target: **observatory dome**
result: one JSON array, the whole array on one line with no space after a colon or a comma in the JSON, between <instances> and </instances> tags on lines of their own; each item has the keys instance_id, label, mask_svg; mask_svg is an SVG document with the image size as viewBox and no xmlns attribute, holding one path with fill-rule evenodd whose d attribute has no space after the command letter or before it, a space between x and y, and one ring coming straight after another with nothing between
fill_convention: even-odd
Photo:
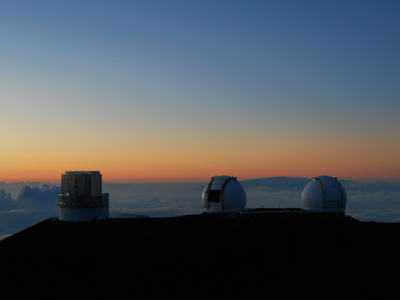
<instances>
[{"instance_id":1,"label":"observatory dome","mask_svg":"<svg viewBox=\"0 0 400 300\"><path fill-rule=\"evenodd\" d=\"M206 186L203 191L202 196L203 206L204 212L219 213L223 213L236 212L245 209L246 203L246 195L245 191L239 182L238 182L236 177L226 176L214 176L211 180Z\"/></svg>"},{"instance_id":2,"label":"observatory dome","mask_svg":"<svg viewBox=\"0 0 400 300\"><path fill-rule=\"evenodd\" d=\"M312 177L312 181L307 184L303 191L302 195L303 209L305 210L309 210L325 212L344 212L346 205L347 200L346 193L344 189L339 182L336 177L324 176Z\"/></svg>"}]
</instances>

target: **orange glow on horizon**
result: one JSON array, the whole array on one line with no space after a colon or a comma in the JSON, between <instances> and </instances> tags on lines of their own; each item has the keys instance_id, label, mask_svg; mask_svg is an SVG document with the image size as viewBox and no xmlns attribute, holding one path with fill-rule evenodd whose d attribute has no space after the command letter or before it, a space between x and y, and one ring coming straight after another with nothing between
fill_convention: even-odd
<instances>
[{"instance_id":1,"label":"orange glow on horizon","mask_svg":"<svg viewBox=\"0 0 400 300\"><path fill-rule=\"evenodd\" d=\"M214 175L232 175L241 180L280 176L311 177L322 175L329 175L344 179L359 179L368 180L375 179L400 180L399 168L400 164L400 144L398 139L388 135L360 135L355 138L352 134L332 133L328 135L316 132L312 134L293 132L271 133L258 131L238 136L231 132L191 135L184 132L184 136L180 137L174 131L170 136L163 132L149 138L143 134L136 139L119 139L114 136L108 136L108 142L103 143L103 138L90 143L82 137L76 137L76 144L43 141L38 142L33 139L19 139L10 147L1 149L0 164L0 181L9 182L33 181L48 182L56 184L60 183L61 174L68 170L96 170L102 172L104 182L182 182L207 181Z\"/></svg>"},{"instance_id":2,"label":"orange glow on horizon","mask_svg":"<svg viewBox=\"0 0 400 300\"><path fill-rule=\"evenodd\" d=\"M141 177L137 176L122 176L116 172L99 169L86 169L81 168L73 170L93 170L100 171L104 182L116 183L151 182L208 182L213 176L222 175L234 176L241 180L275 177L298 177L311 178L316 176L325 175L336 177L339 179L345 180L368 181L377 180L400 181L400 176L397 174L390 174L393 176L387 176L388 173L381 173L375 172L372 174L356 172L345 172L332 169L330 170L319 170L304 172L281 172L270 172L268 173L262 172L250 174L247 172L210 172L206 175L200 176L197 174L187 174L187 176L177 174L169 177L158 174L154 174L153 176L145 176ZM56 184L60 184L61 180L61 174L68 170L66 170L57 172L57 175L39 174L30 173L23 176L4 177L0 178L0 181L8 183L17 182L38 182Z\"/></svg>"}]
</instances>

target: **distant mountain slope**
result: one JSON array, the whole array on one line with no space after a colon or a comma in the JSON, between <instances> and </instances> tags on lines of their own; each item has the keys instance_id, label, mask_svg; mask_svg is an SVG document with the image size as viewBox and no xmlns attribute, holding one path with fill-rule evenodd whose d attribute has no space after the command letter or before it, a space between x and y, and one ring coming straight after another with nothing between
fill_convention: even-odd
<instances>
[{"instance_id":1,"label":"distant mountain slope","mask_svg":"<svg viewBox=\"0 0 400 300\"><path fill-rule=\"evenodd\" d=\"M311 178L295 177L272 177L268 178L255 179L240 181L244 188L267 187L273 189L292 189L294 188L298 189L302 189L310 182Z\"/></svg>"}]
</instances>

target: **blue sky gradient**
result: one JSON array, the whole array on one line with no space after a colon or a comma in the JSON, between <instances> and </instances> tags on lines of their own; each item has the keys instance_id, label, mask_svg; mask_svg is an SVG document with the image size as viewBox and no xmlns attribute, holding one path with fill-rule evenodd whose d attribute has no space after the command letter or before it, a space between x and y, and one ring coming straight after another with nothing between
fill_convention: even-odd
<instances>
[{"instance_id":1,"label":"blue sky gradient","mask_svg":"<svg viewBox=\"0 0 400 300\"><path fill-rule=\"evenodd\" d=\"M183 154L192 162L199 157L191 147L201 140L220 141L219 151L228 152L233 148L247 157L255 156L250 148L258 147L265 153L279 152L278 147L296 148L302 140L306 146L299 148L299 159L327 150L319 147L319 141L336 145L349 143L351 155L337 153L343 164L372 144L382 147L366 155L366 159L377 165L376 157L386 157L385 169L364 171L366 177L400 178L399 168L389 167L400 162L394 153L400 151L400 122L398 116L400 109L400 1L0 1L0 90L2 135L12 149L26 147L33 150L29 159L17 151L3 153L4 160L14 164L23 159L30 173L45 160L42 156L45 149L68 155L48 141L49 136L61 138L65 144L82 143L89 138L92 144L100 145L106 141L116 146L105 151L98 159L108 159L111 153L123 148L135 155L138 147L126 140L133 140L143 146L143 153L156 146L166 155L165 159L176 159L166 154L181 150L166 145L162 138L168 135L174 145L190 144ZM237 173L244 176L307 175L284 164L285 156L276 156L283 173L264 174L259 170L238 168ZM52 179L68 168L83 165L73 161L90 159L89 155L71 158L68 165L61 164L44 175L34 174L32 180ZM199 173L202 179L207 171L194 166L193 171L173 175L181 178ZM18 174L1 173L0 180L18 179ZM272 150L258 140L269 140L277 146ZM249 144L249 149L236 147L236 139ZM134 161L119 165L112 172L117 173L124 164L133 167L138 164ZM361 178L363 174L352 174L344 171L338 175ZM240 159L240 155L224 164L231 164ZM154 177L167 177L153 170ZM128 175L125 179L138 178L138 174ZM20 171L22 181L30 179ZM99 169L108 170L106 166L99 164ZM365 161L354 164L359 168Z\"/></svg>"}]
</instances>

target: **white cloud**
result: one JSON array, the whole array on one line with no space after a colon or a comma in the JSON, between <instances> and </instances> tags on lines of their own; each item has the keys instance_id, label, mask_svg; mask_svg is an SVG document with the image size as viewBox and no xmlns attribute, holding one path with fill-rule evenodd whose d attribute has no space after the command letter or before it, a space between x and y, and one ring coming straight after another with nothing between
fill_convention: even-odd
<instances>
[{"instance_id":1,"label":"white cloud","mask_svg":"<svg viewBox=\"0 0 400 300\"><path fill-rule=\"evenodd\" d=\"M11 197L11 193L7 193L5 190L0 190L0 211L1 217L0 234L5 234L14 233L48 218L53 217L58 215L58 209L56 205L60 191L60 187L46 184L41 184L40 187L36 186L27 186L25 185L21 187L16 200ZM15 185L21 186L21 182L16 184L10 184L11 187L15 187Z\"/></svg>"}]
</instances>

